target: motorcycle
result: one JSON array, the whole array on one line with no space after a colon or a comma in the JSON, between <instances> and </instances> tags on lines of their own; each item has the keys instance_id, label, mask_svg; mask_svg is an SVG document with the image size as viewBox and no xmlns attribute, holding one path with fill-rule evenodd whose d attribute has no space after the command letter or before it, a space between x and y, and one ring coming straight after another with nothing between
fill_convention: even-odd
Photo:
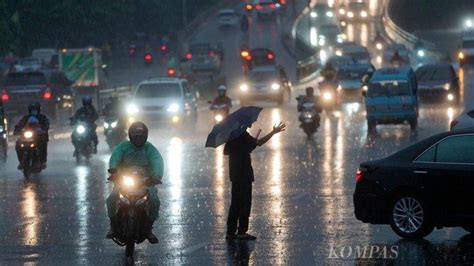
<instances>
[{"instance_id":1,"label":"motorcycle","mask_svg":"<svg viewBox=\"0 0 474 266\"><path fill-rule=\"evenodd\" d=\"M229 107L227 104L223 104L219 105L218 104L214 104L210 101L208 102L211 104L210 108L213 112L214 120L216 124L220 123L223 120L229 115Z\"/></svg>"},{"instance_id":2,"label":"motorcycle","mask_svg":"<svg viewBox=\"0 0 474 266\"><path fill-rule=\"evenodd\" d=\"M106 141L108 145L111 150L121 142L126 139L126 134L121 122L117 117L109 116L110 117L105 117L103 127L104 125L104 133L106 137Z\"/></svg>"},{"instance_id":3,"label":"motorcycle","mask_svg":"<svg viewBox=\"0 0 474 266\"><path fill-rule=\"evenodd\" d=\"M20 163L21 169L25 178L29 178L32 173L39 173L42 171L39 153L39 148L37 138L38 140L37 134L39 133L29 129L24 129L21 133L20 137L17 143L19 147L19 153L21 153L21 159Z\"/></svg>"},{"instance_id":4,"label":"motorcycle","mask_svg":"<svg viewBox=\"0 0 474 266\"><path fill-rule=\"evenodd\" d=\"M316 110L315 104L313 103L301 103L303 104L299 104L299 121L301 122L300 126L303 130L307 136L308 140L309 138L310 140L314 133L316 133L320 125L320 116L318 112ZM301 98L299 96L297 99L298 103L299 102Z\"/></svg>"},{"instance_id":5,"label":"motorcycle","mask_svg":"<svg viewBox=\"0 0 474 266\"><path fill-rule=\"evenodd\" d=\"M5 164L7 160L8 141L7 139L8 135L7 133L7 129L0 125L0 162L1 164Z\"/></svg>"},{"instance_id":6,"label":"motorcycle","mask_svg":"<svg viewBox=\"0 0 474 266\"><path fill-rule=\"evenodd\" d=\"M331 81L325 80L321 82L320 81L319 86L322 108L327 111L331 111L337 108L340 104L340 92L342 89L340 85L335 81Z\"/></svg>"},{"instance_id":7,"label":"motorcycle","mask_svg":"<svg viewBox=\"0 0 474 266\"><path fill-rule=\"evenodd\" d=\"M149 198L149 194L145 187L149 183L150 179L137 172L131 174L118 175L115 179L114 177L115 173L110 173L113 175L108 179L113 181L118 188L119 194L119 198L116 204L117 204L116 214L112 220L112 224L115 234L112 240L120 246L126 246L126 258L133 258L133 255L135 244L139 244L147 239L147 228L146 224L148 220L150 205Z\"/></svg>"},{"instance_id":8,"label":"motorcycle","mask_svg":"<svg viewBox=\"0 0 474 266\"><path fill-rule=\"evenodd\" d=\"M76 162L79 163L81 160L81 156L87 160L91 157L93 153L94 145L91 135L91 129L89 124L81 120L75 122L71 120L71 125L73 126L72 141L75 148L74 157L76 158Z\"/></svg>"}]
</instances>

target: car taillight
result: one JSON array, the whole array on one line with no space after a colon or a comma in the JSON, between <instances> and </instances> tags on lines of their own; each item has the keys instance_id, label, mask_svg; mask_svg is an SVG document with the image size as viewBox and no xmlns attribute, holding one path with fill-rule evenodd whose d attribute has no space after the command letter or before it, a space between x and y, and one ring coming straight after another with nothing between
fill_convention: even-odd
<instances>
[{"instance_id":1,"label":"car taillight","mask_svg":"<svg viewBox=\"0 0 474 266\"><path fill-rule=\"evenodd\" d=\"M168 76L170 77L174 77L176 74L176 70L173 68L168 68L167 73Z\"/></svg>"},{"instance_id":2,"label":"car taillight","mask_svg":"<svg viewBox=\"0 0 474 266\"><path fill-rule=\"evenodd\" d=\"M268 5L270 9L275 9L276 7L277 6L273 3L272 3Z\"/></svg>"},{"instance_id":3,"label":"car taillight","mask_svg":"<svg viewBox=\"0 0 474 266\"><path fill-rule=\"evenodd\" d=\"M286 4L286 0L280 0L280 4L285 5Z\"/></svg>"},{"instance_id":4,"label":"car taillight","mask_svg":"<svg viewBox=\"0 0 474 266\"><path fill-rule=\"evenodd\" d=\"M46 89L43 94L43 99L46 100L50 100L52 97L52 93L50 89Z\"/></svg>"},{"instance_id":5,"label":"car taillight","mask_svg":"<svg viewBox=\"0 0 474 266\"><path fill-rule=\"evenodd\" d=\"M152 59L152 55L150 53L146 53L144 57L145 61L150 62Z\"/></svg>"},{"instance_id":6,"label":"car taillight","mask_svg":"<svg viewBox=\"0 0 474 266\"><path fill-rule=\"evenodd\" d=\"M160 48L161 51L163 52L167 50L167 46L165 45L161 45Z\"/></svg>"},{"instance_id":7,"label":"car taillight","mask_svg":"<svg viewBox=\"0 0 474 266\"><path fill-rule=\"evenodd\" d=\"M8 90L3 90L2 93L1 98L3 102L5 102L9 100L9 95L7 91Z\"/></svg>"},{"instance_id":8,"label":"car taillight","mask_svg":"<svg viewBox=\"0 0 474 266\"><path fill-rule=\"evenodd\" d=\"M258 10L260 10L264 7L262 5L258 4L254 7Z\"/></svg>"},{"instance_id":9,"label":"car taillight","mask_svg":"<svg viewBox=\"0 0 474 266\"><path fill-rule=\"evenodd\" d=\"M268 53L267 56L268 61L269 60L273 60L274 58L274 57L273 53Z\"/></svg>"},{"instance_id":10,"label":"car taillight","mask_svg":"<svg viewBox=\"0 0 474 266\"><path fill-rule=\"evenodd\" d=\"M356 183L362 180L364 176L364 172L366 171L362 171L364 170L360 168L356 171L355 178Z\"/></svg>"},{"instance_id":11,"label":"car taillight","mask_svg":"<svg viewBox=\"0 0 474 266\"><path fill-rule=\"evenodd\" d=\"M186 53L185 57L187 60L191 60L193 56L192 55L191 53Z\"/></svg>"},{"instance_id":12,"label":"car taillight","mask_svg":"<svg viewBox=\"0 0 474 266\"><path fill-rule=\"evenodd\" d=\"M460 122L457 120L453 120L450 124L450 130L451 130Z\"/></svg>"}]
</instances>

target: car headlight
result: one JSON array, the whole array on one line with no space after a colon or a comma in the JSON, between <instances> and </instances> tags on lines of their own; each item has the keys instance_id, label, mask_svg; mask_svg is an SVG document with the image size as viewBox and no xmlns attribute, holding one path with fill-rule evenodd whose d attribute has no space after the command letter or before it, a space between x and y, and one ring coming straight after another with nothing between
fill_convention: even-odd
<instances>
[{"instance_id":1,"label":"car headlight","mask_svg":"<svg viewBox=\"0 0 474 266\"><path fill-rule=\"evenodd\" d=\"M458 58L462 60L463 58L464 60L465 56L463 52L459 52L458 54Z\"/></svg>"},{"instance_id":2,"label":"car headlight","mask_svg":"<svg viewBox=\"0 0 474 266\"><path fill-rule=\"evenodd\" d=\"M117 127L118 123L119 122L115 121L113 122L109 125L113 128Z\"/></svg>"},{"instance_id":3,"label":"car headlight","mask_svg":"<svg viewBox=\"0 0 474 266\"><path fill-rule=\"evenodd\" d=\"M106 122L104 122L104 128L107 129L109 128L109 124Z\"/></svg>"},{"instance_id":4,"label":"car headlight","mask_svg":"<svg viewBox=\"0 0 474 266\"><path fill-rule=\"evenodd\" d=\"M123 185L127 187L131 187L135 186L135 180L133 178L126 176L124 176L123 179Z\"/></svg>"},{"instance_id":5,"label":"car headlight","mask_svg":"<svg viewBox=\"0 0 474 266\"><path fill-rule=\"evenodd\" d=\"M326 14L327 17L333 17L333 15L334 15L332 11L327 11Z\"/></svg>"},{"instance_id":6,"label":"car headlight","mask_svg":"<svg viewBox=\"0 0 474 266\"><path fill-rule=\"evenodd\" d=\"M344 8L339 8L339 13L340 15L344 15L346 12Z\"/></svg>"},{"instance_id":7,"label":"car headlight","mask_svg":"<svg viewBox=\"0 0 474 266\"><path fill-rule=\"evenodd\" d=\"M347 12L347 16L350 18L353 18L354 17L354 13L352 11L348 11L350 12Z\"/></svg>"},{"instance_id":8,"label":"car headlight","mask_svg":"<svg viewBox=\"0 0 474 266\"><path fill-rule=\"evenodd\" d=\"M280 89L280 85L277 83L273 83L271 86L272 89L275 90L275 91Z\"/></svg>"},{"instance_id":9,"label":"car headlight","mask_svg":"<svg viewBox=\"0 0 474 266\"><path fill-rule=\"evenodd\" d=\"M180 107L178 104L174 103L170 105L167 110L168 112L175 113L179 111Z\"/></svg>"},{"instance_id":10,"label":"car headlight","mask_svg":"<svg viewBox=\"0 0 474 266\"><path fill-rule=\"evenodd\" d=\"M424 57L425 55L425 51L421 49L417 51L418 58L419 57Z\"/></svg>"},{"instance_id":11,"label":"car headlight","mask_svg":"<svg viewBox=\"0 0 474 266\"><path fill-rule=\"evenodd\" d=\"M324 46L325 44L325 40L324 36L320 36L319 41L318 42L319 46Z\"/></svg>"},{"instance_id":12,"label":"car headlight","mask_svg":"<svg viewBox=\"0 0 474 266\"><path fill-rule=\"evenodd\" d=\"M450 93L450 94L447 95L448 102L449 101L453 101L454 99L454 95Z\"/></svg>"},{"instance_id":13,"label":"car headlight","mask_svg":"<svg viewBox=\"0 0 474 266\"><path fill-rule=\"evenodd\" d=\"M449 90L450 88L450 83L446 83L443 85L443 89L445 90Z\"/></svg>"},{"instance_id":14,"label":"car headlight","mask_svg":"<svg viewBox=\"0 0 474 266\"><path fill-rule=\"evenodd\" d=\"M76 128L76 132L80 134L81 134L85 133L86 129L84 126L80 125Z\"/></svg>"},{"instance_id":15,"label":"car headlight","mask_svg":"<svg viewBox=\"0 0 474 266\"><path fill-rule=\"evenodd\" d=\"M381 50L383 49L383 45L379 42L377 43L376 44L376 49Z\"/></svg>"},{"instance_id":16,"label":"car headlight","mask_svg":"<svg viewBox=\"0 0 474 266\"><path fill-rule=\"evenodd\" d=\"M342 56L343 54L342 50L336 50L335 52L336 56Z\"/></svg>"},{"instance_id":17,"label":"car headlight","mask_svg":"<svg viewBox=\"0 0 474 266\"><path fill-rule=\"evenodd\" d=\"M25 131L23 135L24 137L25 138L29 139L33 137L33 132L31 131L26 131L26 133Z\"/></svg>"},{"instance_id":18,"label":"car headlight","mask_svg":"<svg viewBox=\"0 0 474 266\"><path fill-rule=\"evenodd\" d=\"M361 17L366 18L368 15L367 11L363 10L365 11L361 11L360 14Z\"/></svg>"},{"instance_id":19,"label":"car headlight","mask_svg":"<svg viewBox=\"0 0 474 266\"><path fill-rule=\"evenodd\" d=\"M311 17L314 18L318 17L318 14L316 12L312 11L310 14Z\"/></svg>"},{"instance_id":20,"label":"car headlight","mask_svg":"<svg viewBox=\"0 0 474 266\"><path fill-rule=\"evenodd\" d=\"M131 104L127 106L127 113L132 115L138 113L139 111L138 107L134 104Z\"/></svg>"},{"instance_id":21,"label":"car headlight","mask_svg":"<svg viewBox=\"0 0 474 266\"><path fill-rule=\"evenodd\" d=\"M248 85L246 84L241 84L240 89L242 92L247 92L248 90Z\"/></svg>"}]
</instances>

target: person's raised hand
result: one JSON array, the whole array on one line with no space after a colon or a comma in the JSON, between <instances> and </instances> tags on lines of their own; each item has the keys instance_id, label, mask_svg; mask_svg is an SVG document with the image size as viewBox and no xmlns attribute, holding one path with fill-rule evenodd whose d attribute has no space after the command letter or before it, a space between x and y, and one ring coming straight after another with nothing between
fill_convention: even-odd
<instances>
[{"instance_id":1,"label":"person's raised hand","mask_svg":"<svg viewBox=\"0 0 474 266\"><path fill-rule=\"evenodd\" d=\"M273 128L273 134L276 134L282 132L286 130L286 125L284 123L280 122L278 125L274 125Z\"/></svg>"}]
</instances>

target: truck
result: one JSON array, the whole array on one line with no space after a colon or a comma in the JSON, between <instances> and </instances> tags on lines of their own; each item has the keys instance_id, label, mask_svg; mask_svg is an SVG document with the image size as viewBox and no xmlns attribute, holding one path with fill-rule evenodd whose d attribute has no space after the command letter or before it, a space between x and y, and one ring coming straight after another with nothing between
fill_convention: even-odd
<instances>
[{"instance_id":1,"label":"truck","mask_svg":"<svg viewBox=\"0 0 474 266\"><path fill-rule=\"evenodd\" d=\"M93 97L95 106L96 105L98 109L101 105L100 96L100 90L106 89L103 68L101 50L93 47L87 47L89 48L67 49L62 49L59 54L59 69L64 72L68 79L74 82L72 86L75 100L75 106L79 106L83 96L88 95Z\"/></svg>"}]
</instances>

